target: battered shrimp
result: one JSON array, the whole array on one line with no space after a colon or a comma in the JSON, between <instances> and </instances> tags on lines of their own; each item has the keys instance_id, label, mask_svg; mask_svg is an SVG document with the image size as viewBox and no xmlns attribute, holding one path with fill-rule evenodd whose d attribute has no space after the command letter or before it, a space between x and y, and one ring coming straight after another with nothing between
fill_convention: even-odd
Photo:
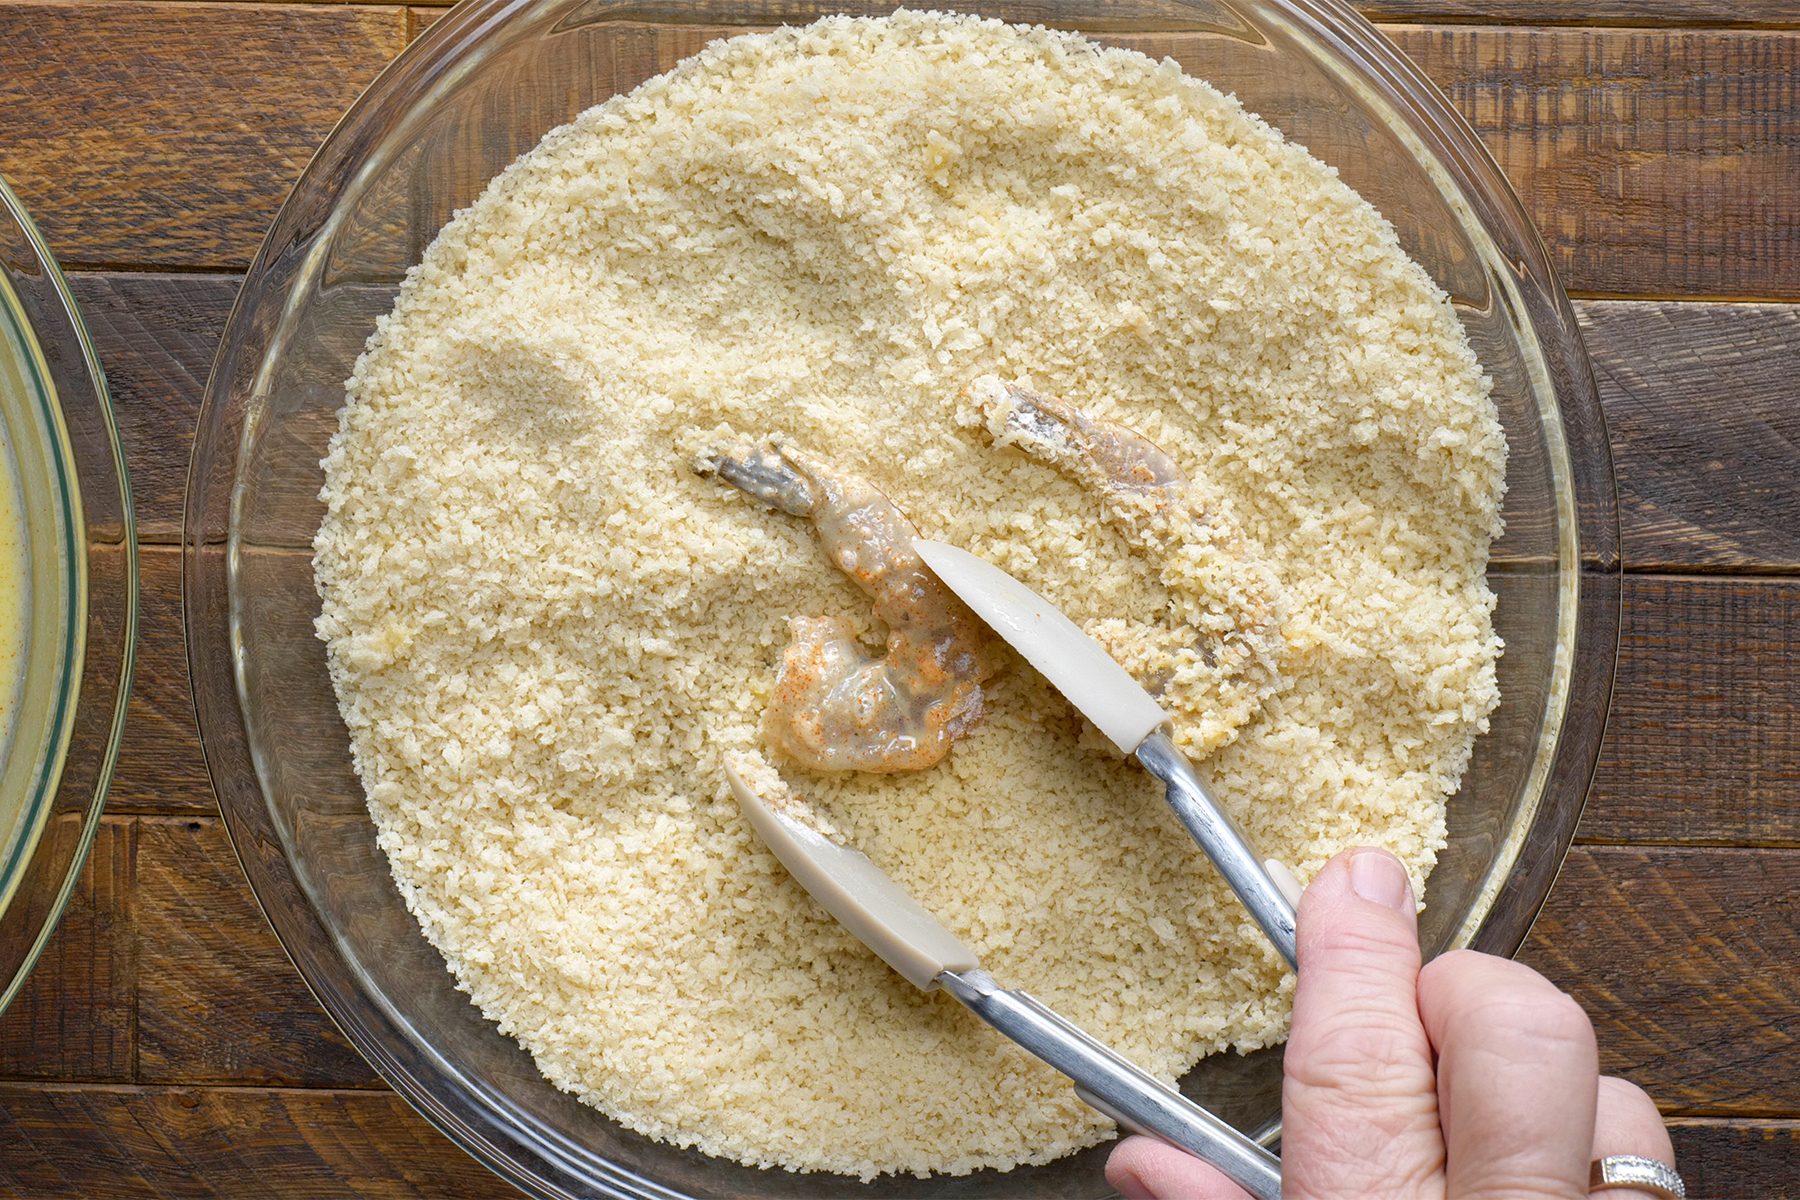
<instances>
[{"instance_id":1,"label":"battered shrimp","mask_svg":"<svg viewBox=\"0 0 1800 1200\"><path fill-rule=\"evenodd\" d=\"M836 471L792 448L740 448L703 460L699 465L771 507L812 521L827 556L872 600L874 616L888 629L885 655L873 658L846 621L825 617L795 617L765 716L765 737L771 746L812 770L886 773L924 769L937 763L983 714L983 684L996 670L991 637L979 621L927 568L911 547L918 530L885 495L861 478Z\"/></svg>"},{"instance_id":2,"label":"battered shrimp","mask_svg":"<svg viewBox=\"0 0 1800 1200\"><path fill-rule=\"evenodd\" d=\"M1098 495L1103 518L1151 563L1169 596L1169 622L1150 624L1111 617L1093 622L1087 629L1177 715L1176 736L1188 749L1205 754L1229 742L1279 684L1285 593L1268 567L1252 558L1243 537L1158 445L1126 426L1090 417L1070 405L985 376L965 393L978 411L962 410L959 421L984 427L996 446L1014 446Z\"/></svg>"}]
</instances>

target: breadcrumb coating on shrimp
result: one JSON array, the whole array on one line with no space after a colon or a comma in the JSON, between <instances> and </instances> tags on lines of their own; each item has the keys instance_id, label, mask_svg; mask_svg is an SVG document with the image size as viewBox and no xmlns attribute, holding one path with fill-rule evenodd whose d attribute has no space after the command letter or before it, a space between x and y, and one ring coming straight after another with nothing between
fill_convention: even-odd
<instances>
[{"instance_id":1,"label":"breadcrumb coating on shrimp","mask_svg":"<svg viewBox=\"0 0 1800 1200\"><path fill-rule=\"evenodd\" d=\"M1205 755L1229 743L1280 687L1286 593L1271 568L1255 557L1217 497L1182 471L1161 447L1122 424L1093 418L1062 400L1040 395L990 375L976 380L963 395L970 403L958 411L959 424L981 428L996 447L1014 447L1095 492L1101 516L1142 556L1168 592L1168 611L1160 622L1106 616L1089 622L1088 629L1171 713L1175 740L1192 754Z\"/></svg>"}]
</instances>

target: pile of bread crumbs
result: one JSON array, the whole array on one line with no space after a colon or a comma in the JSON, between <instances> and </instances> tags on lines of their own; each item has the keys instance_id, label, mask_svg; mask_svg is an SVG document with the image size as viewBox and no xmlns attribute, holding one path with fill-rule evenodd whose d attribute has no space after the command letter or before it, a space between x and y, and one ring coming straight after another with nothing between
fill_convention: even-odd
<instances>
[{"instance_id":1,"label":"pile of bread crumbs","mask_svg":"<svg viewBox=\"0 0 1800 1200\"><path fill-rule=\"evenodd\" d=\"M397 885L463 988L554 1082L642 1133L750 1163L849 1173L960 1171L1047 1161L1110 1134L1061 1079L1002 1042L944 996L916 993L817 908L750 834L723 784L721 755L752 750L790 615L840 614L870 627L866 600L823 558L805 522L770 513L687 466L706 447L774 432L876 482L927 535L966 546L1026 580L1090 628L1155 630L1181 601L1104 519L1097 497L956 419L960 392L985 373L1023 382L1152 437L1198 482L1284 593L1279 680L1198 742L1207 771L1254 841L1307 874L1352 842L1388 846L1422 879L1444 839L1444 807L1498 698L1486 557L1503 485L1505 445L1484 377L1447 302L1372 209L1300 147L1177 67L1052 31L904 11L729 39L551 133L443 229L358 362L330 454L316 564L334 684ZM1101 746L1039 678L1015 660L991 685L991 715L941 766L911 775L784 778L981 954L986 965L1167 1079L1208 1054L1282 1039L1289 988L1274 958L1144 777Z\"/></svg>"}]
</instances>

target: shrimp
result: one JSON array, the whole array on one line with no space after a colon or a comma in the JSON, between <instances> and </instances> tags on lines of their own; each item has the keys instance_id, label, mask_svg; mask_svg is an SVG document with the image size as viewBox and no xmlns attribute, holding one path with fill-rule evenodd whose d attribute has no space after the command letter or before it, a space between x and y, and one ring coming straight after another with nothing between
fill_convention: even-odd
<instances>
[{"instance_id":1,"label":"shrimp","mask_svg":"<svg viewBox=\"0 0 1800 1200\"><path fill-rule=\"evenodd\" d=\"M990 376L976 381L964 394L980 412L958 414L962 423L982 425L996 447L1013 446L1099 496L1102 516L1132 548L1150 560L1169 597L1171 621L1152 626L1115 617L1092 622L1088 630L1172 710L1188 719L1176 721L1177 741L1204 753L1228 743L1279 686L1286 593L1271 570L1252 556L1247 543L1222 510L1156 443L1124 425L1090 417L1064 401L1042 396Z\"/></svg>"},{"instance_id":2,"label":"shrimp","mask_svg":"<svg viewBox=\"0 0 1800 1200\"><path fill-rule=\"evenodd\" d=\"M983 684L998 670L991 637L978 619L933 575L911 546L918 530L884 494L861 478L834 470L791 447L759 448L745 446L703 459L698 465L775 510L811 519L827 557L871 599L874 616L888 629L885 655L872 657L846 620L828 617L794 617L789 622L790 634L765 715L764 732L769 745L811 770L885 773L925 769L939 762L984 714Z\"/></svg>"}]
</instances>

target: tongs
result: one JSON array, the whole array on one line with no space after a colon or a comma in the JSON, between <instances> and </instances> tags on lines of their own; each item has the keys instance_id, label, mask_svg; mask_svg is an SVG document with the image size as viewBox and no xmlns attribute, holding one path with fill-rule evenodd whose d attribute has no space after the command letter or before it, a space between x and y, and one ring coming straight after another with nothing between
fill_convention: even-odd
<instances>
[{"instance_id":1,"label":"tongs","mask_svg":"<svg viewBox=\"0 0 1800 1200\"><path fill-rule=\"evenodd\" d=\"M927 991L941 987L992 1027L1072 1080L1081 1099L1128 1130L1158 1138L1214 1165L1259 1200L1280 1197L1280 1160L1256 1142L1117 1054L1023 991L1002 988L980 965L975 955L866 856L768 805L728 763L725 769L734 795L756 832L797 881L828 911L913 985ZM913 546L942 581L1046 677L1120 750L1164 783L1169 804L1291 968L1295 962L1295 909L1300 885L1280 862L1260 859L1167 734L1168 716L1112 657L1045 599L994 565L952 546L919 539Z\"/></svg>"},{"instance_id":2,"label":"tongs","mask_svg":"<svg viewBox=\"0 0 1800 1200\"><path fill-rule=\"evenodd\" d=\"M974 953L861 852L835 841L766 803L728 762L725 769L733 794L753 828L792 876L832 915L914 986L927 991L942 987L990 1026L1070 1079L1081 1099L1128 1130L1156 1137L1214 1165L1259 1200L1277 1200L1280 1194L1280 1164L1274 1155L1225 1122L1125 1059L1024 991L1003 988L981 966Z\"/></svg>"},{"instance_id":3,"label":"tongs","mask_svg":"<svg viewBox=\"0 0 1800 1200\"><path fill-rule=\"evenodd\" d=\"M1169 715L1108 652L1043 597L995 565L952 545L918 538L913 547L942 582L1058 689L1124 756L1133 757L1165 787L1166 801L1291 969L1296 966L1295 911L1301 888L1285 864L1258 855L1168 734Z\"/></svg>"}]
</instances>

